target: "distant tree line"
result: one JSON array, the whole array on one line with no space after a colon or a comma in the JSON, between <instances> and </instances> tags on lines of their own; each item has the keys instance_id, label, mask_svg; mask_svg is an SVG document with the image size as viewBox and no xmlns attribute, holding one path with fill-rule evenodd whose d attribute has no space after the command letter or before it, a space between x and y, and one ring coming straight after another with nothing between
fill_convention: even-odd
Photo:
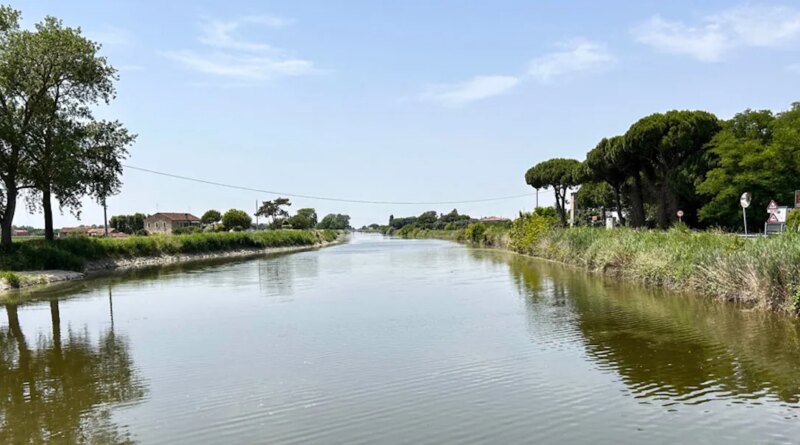
<instances>
[{"instance_id":1,"label":"distant tree line","mask_svg":"<svg viewBox=\"0 0 800 445\"><path fill-rule=\"evenodd\" d=\"M109 103L115 96L116 71L99 52L100 45L86 38L79 28L68 27L54 17L46 17L31 29L20 28L20 12L6 6L0 6L0 225L2 248L10 250L13 221L22 198L30 211L41 210L44 216L44 234L47 241L54 238L52 200L57 200L60 207L79 215L83 197L90 196L103 206L108 197L117 193L120 187L121 162L127 157L127 148L136 139L119 122L98 120L92 114L97 105Z\"/></svg>"},{"instance_id":2,"label":"distant tree line","mask_svg":"<svg viewBox=\"0 0 800 445\"><path fill-rule=\"evenodd\" d=\"M438 230L456 230L464 228L475 220L468 215L459 214L456 208L448 213L439 214L433 210L424 212L418 216L402 217L395 217L391 214L385 231L396 231L408 226L410 226L421 229Z\"/></svg>"},{"instance_id":3,"label":"distant tree line","mask_svg":"<svg viewBox=\"0 0 800 445\"><path fill-rule=\"evenodd\" d=\"M793 204L794 190L800 189L800 103L794 103L788 111L776 113L766 110L745 110L729 120L721 120L706 111L674 111L652 114L634 123L625 134L602 139L586 156L585 161L557 158L544 161L530 168L525 175L526 182L535 189L552 189L555 197L555 210L562 224L567 224L568 192L580 186L575 203L585 213L598 213L601 209L618 211L622 223L634 227L647 226L665 228L676 222L678 209L684 212L683 221L692 227L720 227L737 230L743 225L739 197L744 192L752 192L755 211L747 212L751 223L763 223L768 215L763 210L771 199L783 204Z\"/></svg>"}]
</instances>

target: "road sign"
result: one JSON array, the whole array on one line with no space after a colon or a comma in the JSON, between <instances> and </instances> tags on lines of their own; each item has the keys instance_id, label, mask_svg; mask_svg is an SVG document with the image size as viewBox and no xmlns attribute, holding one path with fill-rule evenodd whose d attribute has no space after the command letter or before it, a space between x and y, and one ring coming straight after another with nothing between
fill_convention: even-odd
<instances>
[{"instance_id":1,"label":"road sign","mask_svg":"<svg viewBox=\"0 0 800 445\"><path fill-rule=\"evenodd\" d=\"M752 194L750 192L746 192L741 195L740 200L740 204L742 208L747 208L750 206L752 198Z\"/></svg>"},{"instance_id":2,"label":"road sign","mask_svg":"<svg viewBox=\"0 0 800 445\"><path fill-rule=\"evenodd\" d=\"M774 213L779 207L777 203L773 200L771 200L767 208L767 212L770 213Z\"/></svg>"},{"instance_id":3,"label":"road sign","mask_svg":"<svg viewBox=\"0 0 800 445\"><path fill-rule=\"evenodd\" d=\"M677 213L678 218L681 220L682 220L683 215L684 217L684 212L682 210L678 210Z\"/></svg>"},{"instance_id":4,"label":"road sign","mask_svg":"<svg viewBox=\"0 0 800 445\"><path fill-rule=\"evenodd\" d=\"M778 223L780 222L778 216L775 214L777 213L771 213L769 218L767 222L770 223Z\"/></svg>"}]
</instances>

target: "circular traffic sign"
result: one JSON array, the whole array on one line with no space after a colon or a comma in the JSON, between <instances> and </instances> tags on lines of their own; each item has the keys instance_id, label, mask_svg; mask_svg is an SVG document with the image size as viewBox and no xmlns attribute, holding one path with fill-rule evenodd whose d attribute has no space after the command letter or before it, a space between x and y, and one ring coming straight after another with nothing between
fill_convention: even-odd
<instances>
[{"instance_id":1,"label":"circular traffic sign","mask_svg":"<svg viewBox=\"0 0 800 445\"><path fill-rule=\"evenodd\" d=\"M742 208L747 208L750 206L752 198L752 194L750 192L746 192L741 195L740 200L740 204Z\"/></svg>"},{"instance_id":2,"label":"circular traffic sign","mask_svg":"<svg viewBox=\"0 0 800 445\"><path fill-rule=\"evenodd\" d=\"M682 210L678 210L677 212L677 216L680 218L682 218L684 216L684 212Z\"/></svg>"}]
</instances>

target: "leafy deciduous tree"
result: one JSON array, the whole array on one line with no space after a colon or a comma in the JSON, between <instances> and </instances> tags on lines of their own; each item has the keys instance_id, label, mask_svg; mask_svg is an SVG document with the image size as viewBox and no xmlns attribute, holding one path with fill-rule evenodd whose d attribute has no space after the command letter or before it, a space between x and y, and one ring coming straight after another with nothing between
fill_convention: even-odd
<instances>
[{"instance_id":1,"label":"leafy deciduous tree","mask_svg":"<svg viewBox=\"0 0 800 445\"><path fill-rule=\"evenodd\" d=\"M226 230L245 230L251 227L252 219L245 211L234 209L229 209L222 217L222 223Z\"/></svg>"}]
</instances>

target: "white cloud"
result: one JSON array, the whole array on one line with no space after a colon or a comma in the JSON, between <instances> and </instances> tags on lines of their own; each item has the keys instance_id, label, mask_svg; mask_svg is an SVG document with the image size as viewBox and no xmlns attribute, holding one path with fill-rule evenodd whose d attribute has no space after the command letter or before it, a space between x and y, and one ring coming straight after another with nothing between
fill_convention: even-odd
<instances>
[{"instance_id":1,"label":"white cloud","mask_svg":"<svg viewBox=\"0 0 800 445\"><path fill-rule=\"evenodd\" d=\"M440 84L432 86L418 96L419 101L435 103L448 106L456 106L484 99L506 93L518 85L520 79L514 76L492 75L487 76L478 76L467 81L453 84Z\"/></svg>"},{"instance_id":2,"label":"white cloud","mask_svg":"<svg viewBox=\"0 0 800 445\"><path fill-rule=\"evenodd\" d=\"M520 75L482 75L463 82L433 85L417 96L418 101L448 106L458 106L504 94L509 92L526 80L533 79L543 83L549 82L559 77L574 73L602 69L614 62L614 58L607 50L604 44L597 43L584 40L575 40L559 45L562 50L543 55L533 60L526 72Z\"/></svg>"},{"instance_id":3,"label":"white cloud","mask_svg":"<svg viewBox=\"0 0 800 445\"><path fill-rule=\"evenodd\" d=\"M601 69L606 67L615 60L603 44L582 40L577 40L561 44L562 50L536 58L530 64L528 73L534 78L542 82L548 82L557 77L573 73Z\"/></svg>"},{"instance_id":4,"label":"white cloud","mask_svg":"<svg viewBox=\"0 0 800 445\"><path fill-rule=\"evenodd\" d=\"M633 33L637 40L662 52L674 54L687 55L704 62L714 62L722 60L725 55L736 48L743 47L775 48L785 46L800 41L800 10L784 7L764 7L748 6L730 9L703 18L699 24L689 25L679 21L669 21L656 16L634 28Z\"/></svg>"},{"instance_id":5,"label":"white cloud","mask_svg":"<svg viewBox=\"0 0 800 445\"><path fill-rule=\"evenodd\" d=\"M266 43L247 39L241 35L242 28L249 26L253 28L281 28L293 24L292 20L273 16L262 15L258 16L250 16L231 21L209 20L201 22L201 33L198 39L203 48L202 50L185 50L163 51L159 53L181 64L190 69L207 74L236 79L242 81L261 81L276 77L305 75L315 72L313 62L288 56L282 51Z\"/></svg>"}]
</instances>

